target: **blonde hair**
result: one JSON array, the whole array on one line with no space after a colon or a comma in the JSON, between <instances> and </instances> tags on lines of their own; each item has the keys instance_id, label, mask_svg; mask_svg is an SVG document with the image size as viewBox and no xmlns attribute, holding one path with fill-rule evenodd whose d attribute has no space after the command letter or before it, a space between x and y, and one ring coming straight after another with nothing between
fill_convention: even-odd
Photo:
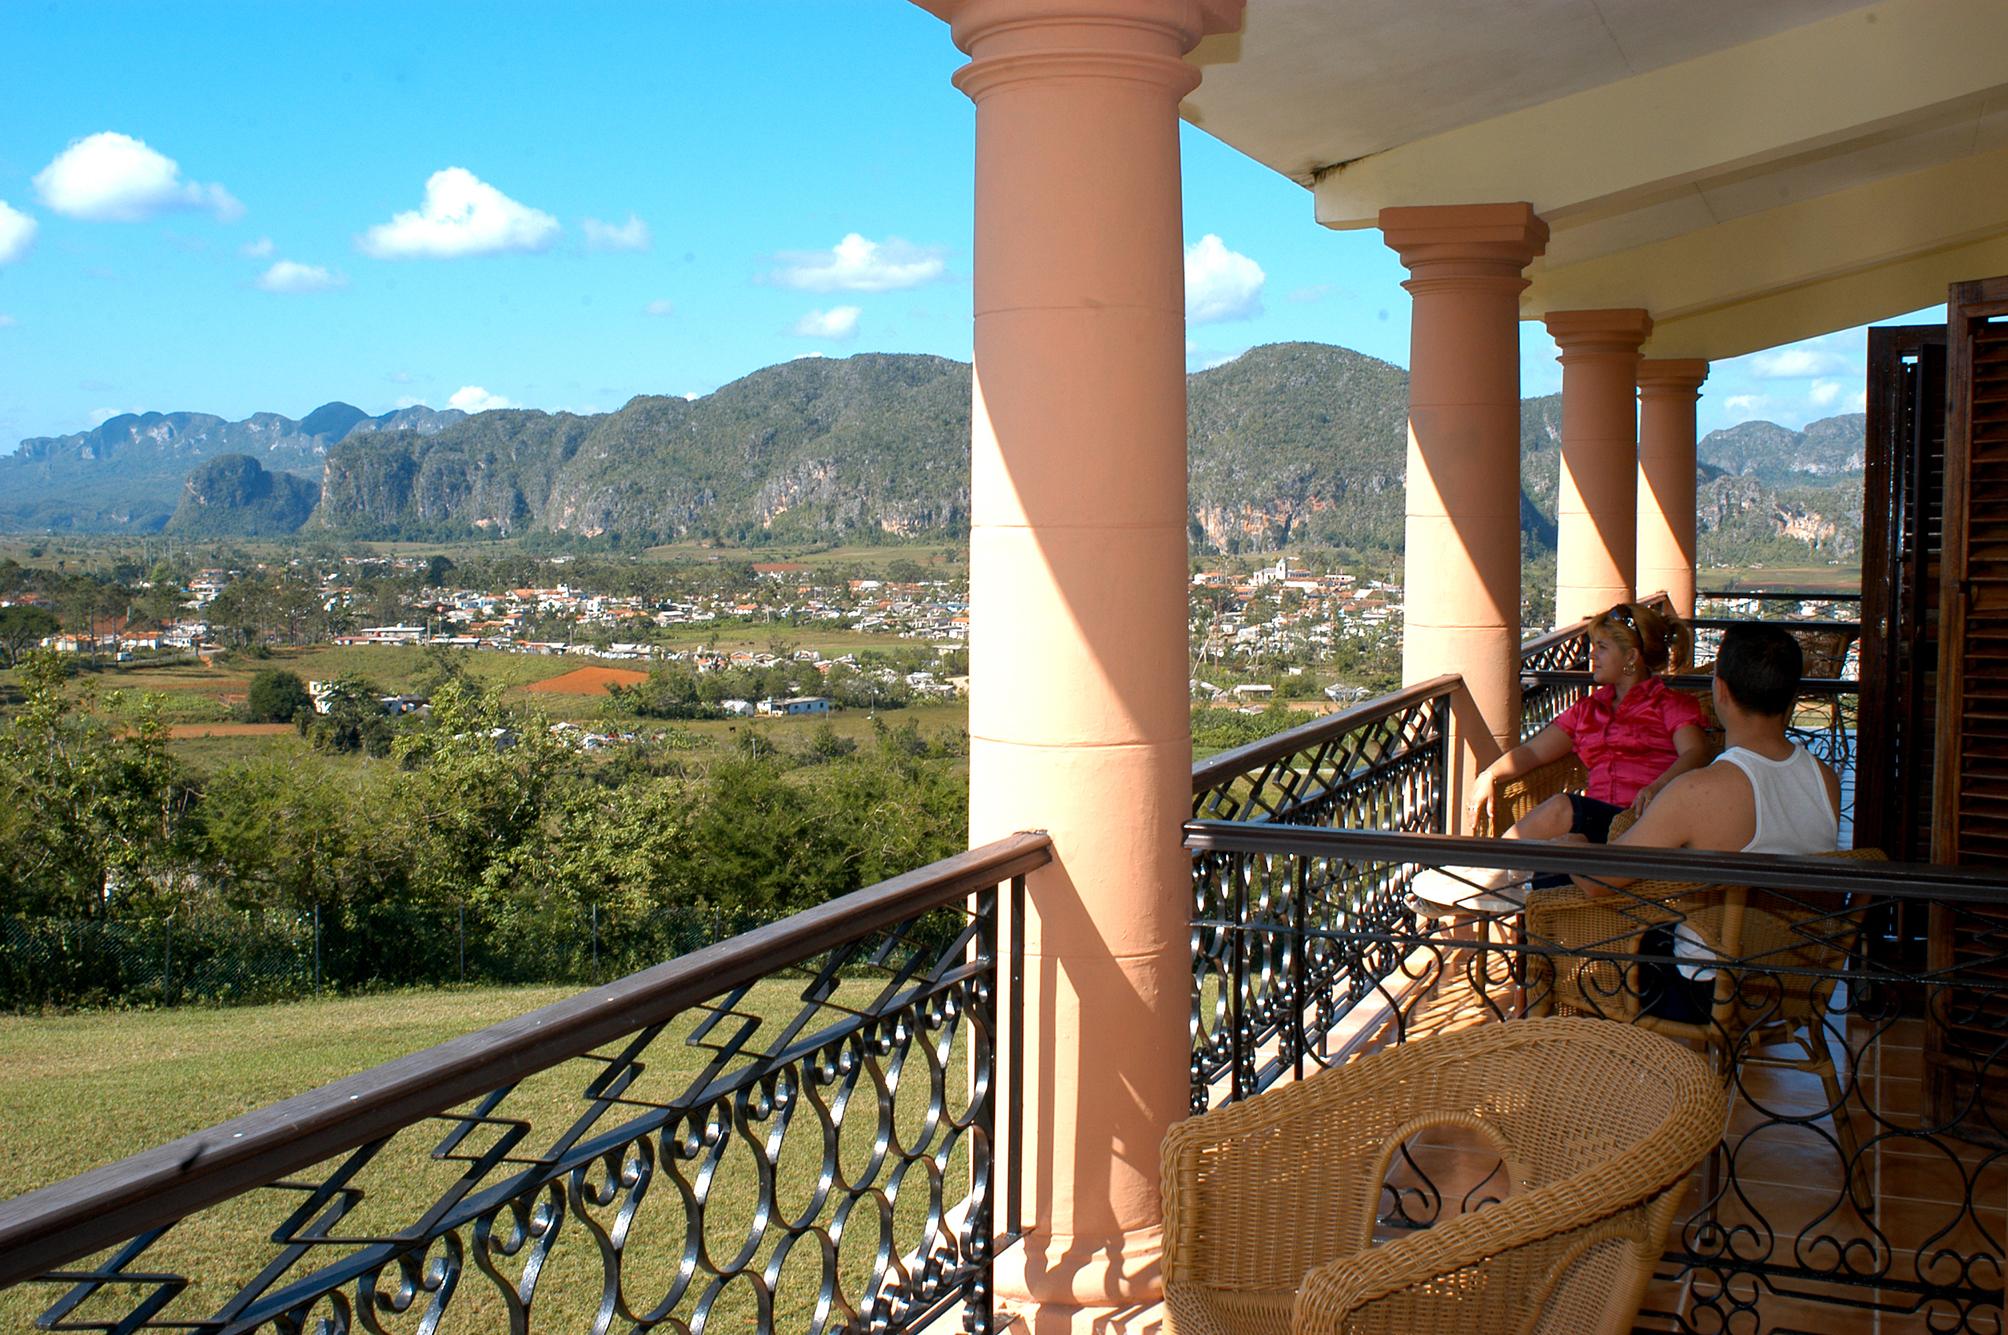
<instances>
[{"instance_id":1,"label":"blonde hair","mask_svg":"<svg viewBox=\"0 0 2008 1335\"><path fill-rule=\"evenodd\" d=\"M1650 606L1636 603L1621 603L1590 620L1588 631L1593 635L1601 632L1621 644L1636 650L1647 670L1653 673L1665 672L1671 665L1685 662L1692 647L1692 635L1688 628L1670 611L1663 612Z\"/></svg>"}]
</instances>

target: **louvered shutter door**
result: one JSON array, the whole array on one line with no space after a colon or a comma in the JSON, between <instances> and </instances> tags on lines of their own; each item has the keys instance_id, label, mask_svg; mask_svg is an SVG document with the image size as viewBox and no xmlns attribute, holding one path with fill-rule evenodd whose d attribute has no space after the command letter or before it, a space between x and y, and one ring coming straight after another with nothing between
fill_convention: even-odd
<instances>
[{"instance_id":1,"label":"louvered shutter door","mask_svg":"<svg viewBox=\"0 0 2008 1335\"><path fill-rule=\"evenodd\" d=\"M1869 331L1867 436L1865 454L1861 664L1855 842L1900 860L1929 861L1937 659L1937 615L1942 535L1947 332L1942 325L1873 327ZM1923 943L1922 915L1913 927L1897 926L1898 939Z\"/></svg>"},{"instance_id":2,"label":"louvered shutter door","mask_svg":"<svg viewBox=\"0 0 2008 1335\"><path fill-rule=\"evenodd\" d=\"M2008 277L1954 285L1948 301L1947 421L1932 832L1933 861L1972 866L2008 866ZM1985 1061L2008 1034L2008 996L1995 989L1956 987L1940 989L1928 1027L1925 1054L1933 1106L1944 1113L1979 1093L1996 1115L2008 1109L2008 1075ZM1934 907L1929 954L1931 966L2008 981L2001 955L2008 940L2008 906L1964 908L1955 931L1949 912Z\"/></svg>"},{"instance_id":3,"label":"louvered shutter door","mask_svg":"<svg viewBox=\"0 0 2008 1335\"><path fill-rule=\"evenodd\" d=\"M1938 693L1937 764L1933 809L1933 860L1945 863L2008 865L2008 497L2008 318L2008 278L1956 285L1949 303L1948 417Z\"/></svg>"}]
</instances>

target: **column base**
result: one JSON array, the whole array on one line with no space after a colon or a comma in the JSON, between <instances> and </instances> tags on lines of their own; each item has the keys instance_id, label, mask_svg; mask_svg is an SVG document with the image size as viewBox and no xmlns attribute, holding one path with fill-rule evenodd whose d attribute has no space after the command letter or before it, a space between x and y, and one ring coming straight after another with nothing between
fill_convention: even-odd
<instances>
[{"instance_id":1,"label":"column base","mask_svg":"<svg viewBox=\"0 0 2008 1335\"><path fill-rule=\"evenodd\" d=\"M1105 1323L1123 1311L1156 1310L1164 1292L1162 1275L1163 1229L1158 1224L1113 1237L1075 1238L1048 1233L1033 1233L995 1257L993 1290L1001 1309L1044 1312L1054 1321L1067 1312L1096 1313L1103 1322L1096 1330L1131 1329ZM1056 1325L1053 1330L1072 1329Z\"/></svg>"},{"instance_id":2,"label":"column base","mask_svg":"<svg viewBox=\"0 0 2008 1335\"><path fill-rule=\"evenodd\" d=\"M1015 1335L1161 1335L1170 1328L1161 1303L1122 1307L1092 1307L1000 1301L996 1305L996 1320L999 1331Z\"/></svg>"}]
</instances>

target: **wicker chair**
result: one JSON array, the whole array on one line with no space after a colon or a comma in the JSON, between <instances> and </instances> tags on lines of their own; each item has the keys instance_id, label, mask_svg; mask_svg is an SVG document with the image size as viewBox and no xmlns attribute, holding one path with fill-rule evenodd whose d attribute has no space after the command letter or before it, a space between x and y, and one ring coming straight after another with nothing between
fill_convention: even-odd
<instances>
[{"instance_id":1,"label":"wicker chair","mask_svg":"<svg viewBox=\"0 0 2008 1335\"><path fill-rule=\"evenodd\" d=\"M1632 1027L1575 1019L1547 1019L1487 1025L1401 1044L1183 1123L1172 1130L1164 1146L1166 1312L1173 1335L1242 1335L1246 1332L1457 1332L1461 1335L1629 1331L1688 1173L1721 1138L1727 1111L1722 1089L1699 1057ZM1462 1128L1487 1140L1505 1163L1512 1187L1502 1202L1372 1246L1383 1183L1403 1144L1430 1127Z\"/></svg>"},{"instance_id":2,"label":"wicker chair","mask_svg":"<svg viewBox=\"0 0 2008 1335\"><path fill-rule=\"evenodd\" d=\"M1571 754L1510 779L1495 781L1490 807L1480 813L1474 833L1479 837L1497 837L1548 798L1564 792L1581 791L1587 781L1587 774L1579 759Z\"/></svg>"},{"instance_id":3,"label":"wicker chair","mask_svg":"<svg viewBox=\"0 0 2008 1335\"><path fill-rule=\"evenodd\" d=\"M1638 969L1622 961L1578 958L1556 966L1554 955L1531 954L1527 992L1536 1010L1623 1020L1673 1038L1703 1045L1726 1083L1740 1064L1759 1064L1815 1074L1821 1081L1842 1151L1855 1169L1855 1196L1866 1209L1871 1197L1852 1119L1840 1112L1845 1094L1826 1039L1836 976L1854 951L1865 906L1858 903L1832 912L1810 913L1805 905L1761 890L1667 882L1638 882L1615 895L1590 896L1574 888L1535 891L1528 897L1524 923L1529 942L1623 955L1637 954L1641 935L1651 926L1680 923L1722 957L1752 962L1741 978L1728 969L1716 971L1712 1011L1703 1022L1682 1022L1642 1013ZM1817 855L1828 859L1884 861L1881 850L1864 848ZM1792 1059L1779 1054L1780 1048L1797 1048L1804 1056Z\"/></svg>"}]
</instances>

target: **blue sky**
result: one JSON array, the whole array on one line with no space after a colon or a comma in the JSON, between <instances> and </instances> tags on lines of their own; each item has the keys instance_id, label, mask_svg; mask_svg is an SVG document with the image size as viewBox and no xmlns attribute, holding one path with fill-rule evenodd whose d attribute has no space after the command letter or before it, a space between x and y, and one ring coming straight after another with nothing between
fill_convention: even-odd
<instances>
[{"instance_id":1,"label":"blue sky","mask_svg":"<svg viewBox=\"0 0 2008 1335\"><path fill-rule=\"evenodd\" d=\"M640 393L698 394L791 356L895 350L968 358L973 108L948 82L962 60L939 21L898 0L734 0L731 4L155 3L0 4L9 85L0 137L0 451L26 436L75 432L122 410L304 413L335 398L377 413L406 402L608 411ZM1213 365L1257 344L1296 339L1338 343L1405 365L1409 327L1401 269L1374 231L1335 233L1314 224L1308 193L1190 128L1184 130L1191 366ZM1703 429L1761 415L1792 425L1859 406L1863 338L1855 331L1717 367L1703 396ZM1523 391L1559 387L1551 343L1523 325Z\"/></svg>"}]
</instances>

